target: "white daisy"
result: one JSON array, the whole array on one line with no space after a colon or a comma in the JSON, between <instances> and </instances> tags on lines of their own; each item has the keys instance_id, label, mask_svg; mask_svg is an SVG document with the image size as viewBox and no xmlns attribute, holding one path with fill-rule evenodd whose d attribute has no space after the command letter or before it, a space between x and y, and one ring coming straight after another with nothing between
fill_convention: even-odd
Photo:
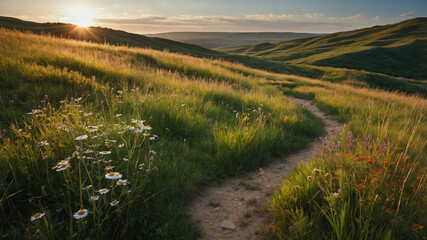
<instances>
[{"instance_id":1,"label":"white daisy","mask_svg":"<svg viewBox=\"0 0 427 240\"><path fill-rule=\"evenodd\" d=\"M34 109L32 110L30 110L32 111L26 114L31 115L41 112L41 110L39 109Z\"/></svg>"},{"instance_id":2,"label":"white daisy","mask_svg":"<svg viewBox=\"0 0 427 240\"><path fill-rule=\"evenodd\" d=\"M95 196L91 196L90 199L90 200L95 201L99 199L99 195L93 195Z\"/></svg>"},{"instance_id":3,"label":"white daisy","mask_svg":"<svg viewBox=\"0 0 427 240\"><path fill-rule=\"evenodd\" d=\"M116 185L121 186L127 185L128 184L127 179L121 180L121 179L117 181L116 184Z\"/></svg>"},{"instance_id":4,"label":"white daisy","mask_svg":"<svg viewBox=\"0 0 427 240\"><path fill-rule=\"evenodd\" d=\"M105 170L110 170L114 168L114 166L110 166L110 165L106 167L105 166Z\"/></svg>"},{"instance_id":5,"label":"white daisy","mask_svg":"<svg viewBox=\"0 0 427 240\"><path fill-rule=\"evenodd\" d=\"M50 144L46 141L41 141L40 143L39 141L39 146L46 146Z\"/></svg>"},{"instance_id":6,"label":"white daisy","mask_svg":"<svg viewBox=\"0 0 427 240\"><path fill-rule=\"evenodd\" d=\"M118 147L120 148L124 147L125 144L119 144Z\"/></svg>"},{"instance_id":7,"label":"white daisy","mask_svg":"<svg viewBox=\"0 0 427 240\"><path fill-rule=\"evenodd\" d=\"M74 139L77 141L79 141L84 140L88 138L88 135L81 135L83 136L79 136Z\"/></svg>"},{"instance_id":8,"label":"white daisy","mask_svg":"<svg viewBox=\"0 0 427 240\"><path fill-rule=\"evenodd\" d=\"M99 154L102 155L106 155L111 154L111 151L100 151Z\"/></svg>"},{"instance_id":9,"label":"white daisy","mask_svg":"<svg viewBox=\"0 0 427 240\"><path fill-rule=\"evenodd\" d=\"M105 178L110 179L120 179L122 178L122 174L121 174L118 172L111 172L106 174L105 173Z\"/></svg>"},{"instance_id":10,"label":"white daisy","mask_svg":"<svg viewBox=\"0 0 427 240\"><path fill-rule=\"evenodd\" d=\"M113 200L115 201L110 202L111 207L112 206L116 206L119 202L118 200Z\"/></svg>"},{"instance_id":11,"label":"white daisy","mask_svg":"<svg viewBox=\"0 0 427 240\"><path fill-rule=\"evenodd\" d=\"M88 185L88 186L82 188L83 190L87 190L92 187L92 185Z\"/></svg>"},{"instance_id":12,"label":"white daisy","mask_svg":"<svg viewBox=\"0 0 427 240\"><path fill-rule=\"evenodd\" d=\"M78 220L79 219L86 217L88 214L88 210L86 209L82 209L74 213L73 217Z\"/></svg>"},{"instance_id":13,"label":"white daisy","mask_svg":"<svg viewBox=\"0 0 427 240\"><path fill-rule=\"evenodd\" d=\"M124 161L128 161L130 159L126 158L121 159Z\"/></svg>"},{"instance_id":14,"label":"white daisy","mask_svg":"<svg viewBox=\"0 0 427 240\"><path fill-rule=\"evenodd\" d=\"M37 213L33 215L30 220L33 221L39 219L45 215L45 213Z\"/></svg>"},{"instance_id":15,"label":"white daisy","mask_svg":"<svg viewBox=\"0 0 427 240\"><path fill-rule=\"evenodd\" d=\"M104 188L97 191L101 194L105 194L109 192L111 190Z\"/></svg>"}]
</instances>

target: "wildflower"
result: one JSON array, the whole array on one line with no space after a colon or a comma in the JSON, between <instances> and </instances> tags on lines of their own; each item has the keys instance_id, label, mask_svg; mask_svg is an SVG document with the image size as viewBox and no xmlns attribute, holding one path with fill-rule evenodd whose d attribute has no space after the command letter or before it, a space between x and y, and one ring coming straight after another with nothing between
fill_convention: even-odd
<instances>
[{"instance_id":1,"label":"wildflower","mask_svg":"<svg viewBox=\"0 0 427 240\"><path fill-rule=\"evenodd\" d=\"M131 131L133 131L137 128L133 127L129 127L130 132Z\"/></svg>"},{"instance_id":2,"label":"wildflower","mask_svg":"<svg viewBox=\"0 0 427 240\"><path fill-rule=\"evenodd\" d=\"M111 190L109 190L105 188L104 188L97 191L101 194L105 194L109 192Z\"/></svg>"},{"instance_id":3,"label":"wildflower","mask_svg":"<svg viewBox=\"0 0 427 240\"><path fill-rule=\"evenodd\" d=\"M118 89L117 94L122 94L124 92L120 90L119 91Z\"/></svg>"},{"instance_id":4,"label":"wildflower","mask_svg":"<svg viewBox=\"0 0 427 240\"><path fill-rule=\"evenodd\" d=\"M413 228L420 229L422 230L424 227L423 225L419 225L415 223L413 223Z\"/></svg>"},{"instance_id":5,"label":"wildflower","mask_svg":"<svg viewBox=\"0 0 427 240\"><path fill-rule=\"evenodd\" d=\"M137 123L139 121L134 119L133 119L132 118L131 123Z\"/></svg>"},{"instance_id":6,"label":"wildflower","mask_svg":"<svg viewBox=\"0 0 427 240\"><path fill-rule=\"evenodd\" d=\"M307 179L309 181L311 181L313 177L312 176L308 176Z\"/></svg>"},{"instance_id":7,"label":"wildflower","mask_svg":"<svg viewBox=\"0 0 427 240\"><path fill-rule=\"evenodd\" d=\"M336 199L339 195L339 193L335 192L334 191L333 195Z\"/></svg>"},{"instance_id":8,"label":"wildflower","mask_svg":"<svg viewBox=\"0 0 427 240\"><path fill-rule=\"evenodd\" d=\"M114 168L114 166L110 166L110 165L106 167L105 166L105 170L110 170Z\"/></svg>"},{"instance_id":9,"label":"wildflower","mask_svg":"<svg viewBox=\"0 0 427 240\"><path fill-rule=\"evenodd\" d=\"M99 199L99 195L93 195L95 196L91 196L90 199L90 200L95 201Z\"/></svg>"},{"instance_id":10,"label":"wildflower","mask_svg":"<svg viewBox=\"0 0 427 240\"><path fill-rule=\"evenodd\" d=\"M86 209L82 209L74 213L73 217L78 220L79 219L86 217L88 214L88 210Z\"/></svg>"},{"instance_id":11,"label":"wildflower","mask_svg":"<svg viewBox=\"0 0 427 240\"><path fill-rule=\"evenodd\" d=\"M146 126L141 127L142 130L150 130L153 128L148 125Z\"/></svg>"},{"instance_id":12,"label":"wildflower","mask_svg":"<svg viewBox=\"0 0 427 240\"><path fill-rule=\"evenodd\" d=\"M106 174L105 173L105 178L110 179L120 179L122 178L122 174L121 174L118 172L111 172Z\"/></svg>"},{"instance_id":13,"label":"wildflower","mask_svg":"<svg viewBox=\"0 0 427 240\"><path fill-rule=\"evenodd\" d=\"M349 133L349 140L352 141L354 140L354 137L351 131Z\"/></svg>"},{"instance_id":14,"label":"wildflower","mask_svg":"<svg viewBox=\"0 0 427 240\"><path fill-rule=\"evenodd\" d=\"M151 150L149 154L150 158L149 156L149 159L151 162L154 161L155 155L156 157L156 152L152 150Z\"/></svg>"},{"instance_id":15,"label":"wildflower","mask_svg":"<svg viewBox=\"0 0 427 240\"><path fill-rule=\"evenodd\" d=\"M121 159L124 161L128 161L130 159L126 158Z\"/></svg>"},{"instance_id":16,"label":"wildflower","mask_svg":"<svg viewBox=\"0 0 427 240\"><path fill-rule=\"evenodd\" d=\"M59 164L55 167L57 172L65 170L69 167L70 167L70 165L68 161L67 160L63 160L61 164L57 163Z\"/></svg>"},{"instance_id":17,"label":"wildflower","mask_svg":"<svg viewBox=\"0 0 427 240\"><path fill-rule=\"evenodd\" d=\"M83 136L79 136L74 139L77 141L79 141L84 140L88 138L88 135L81 135Z\"/></svg>"},{"instance_id":18,"label":"wildflower","mask_svg":"<svg viewBox=\"0 0 427 240\"><path fill-rule=\"evenodd\" d=\"M100 151L99 154L102 155L106 155L111 154L111 151Z\"/></svg>"},{"instance_id":19,"label":"wildflower","mask_svg":"<svg viewBox=\"0 0 427 240\"><path fill-rule=\"evenodd\" d=\"M118 147L120 148L124 147L125 144L119 144Z\"/></svg>"},{"instance_id":20,"label":"wildflower","mask_svg":"<svg viewBox=\"0 0 427 240\"><path fill-rule=\"evenodd\" d=\"M383 153L387 151L387 145L385 144L383 144L381 150L382 154Z\"/></svg>"},{"instance_id":21,"label":"wildflower","mask_svg":"<svg viewBox=\"0 0 427 240\"><path fill-rule=\"evenodd\" d=\"M45 213L38 213L34 214L32 217L31 215L31 219L29 220L34 221L38 219L39 219L45 215Z\"/></svg>"},{"instance_id":22,"label":"wildflower","mask_svg":"<svg viewBox=\"0 0 427 240\"><path fill-rule=\"evenodd\" d=\"M40 143L39 141L39 146L46 146L50 144L46 141L41 141Z\"/></svg>"},{"instance_id":23,"label":"wildflower","mask_svg":"<svg viewBox=\"0 0 427 240\"><path fill-rule=\"evenodd\" d=\"M93 153L95 151L91 150L87 150L82 153L86 154Z\"/></svg>"},{"instance_id":24,"label":"wildflower","mask_svg":"<svg viewBox=\"0 0 427 240\"><path fill-rule=\"evenodd\" d=\"M81 189L86 190L87 190L93 186L91 185L89 185L87 186Z\"/></svg>"},{"instance_id":25,"label":"wildflower","mask_svg":"<svg viewBox=\"0 0 427 240\"><path fill-rule=\"evenodd\" d=\"M119 117L123 115L118 113L114 116L117 117Z\"/></svg>"},{"instance_id":26,"label":"wildflower","mask_svg":"<svg viewBox=\"0 0 427 240\"><path fill-rule=\"evenodd\" d=\"M127 179L121 180L120 178L116 183L116 185L120 186L127 185L128 181L127 183Z\"/></svg>"},{"instance_id":27,"label":"wildflower","mask_svg":"<svg viewBox=\"0 0 427 240\"><path fill-rule=\"evenodd\" d=\"M110 204L111 206L115 206L120 202L118 200L115 200L111 202Z\"/></svg>"},{"instance_id":28,"label":"wildflower","mask_svg":"<svg viewBox=\"0 0 427 240\"><path fill-rule=\"evenodd\" d=\"M149 140L153 140L151 141L155 140L155 137L150 137Z\"/></svg>"}]
</instances>

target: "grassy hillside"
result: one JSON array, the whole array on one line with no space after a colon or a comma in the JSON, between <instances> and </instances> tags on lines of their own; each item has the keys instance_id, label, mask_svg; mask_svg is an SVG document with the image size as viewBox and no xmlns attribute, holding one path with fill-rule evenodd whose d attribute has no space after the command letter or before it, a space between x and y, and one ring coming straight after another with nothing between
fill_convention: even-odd
<instances>
[{"instance_id":1,"label":"grassy hillside","mask_svg":"<svg viewBox=\"0 0 427 240\"><path fill-rule=\"evenodd\" d=\"M427 18L416 18L409 20L394 24L331 34L318 37L275 43L268 43L224 49L221 49L229 53L256 56L272 60L281 61L297 64L305 64L317 66L327 66L331 67L353 69L386 74L392 76L402 77L423 80L427 79Z\"/></svg>"},{"instance_id":2,"label":"grassy hillside","mask_svg":"<svg viewBox=\"0 0 427 240\"><path fill-rule=\"evenodd\" d=\"M167 32L169 33L149 34L146 36L164 38L196 45L208 48L229 47L247 45L262 43L267 42L272 42L287 41L297 39L319 36L322 34L303 33L285 32Z\"/></svg>"},{"instance_id":3,"label":"grassy hillside","mask_svg":"<svg viewBox=\"0 0 427 240\"><path fill-rule=\"evenodd\" d=\"M427 125L425 119L427 108L426 101L422 97L356 87L295 76L270 73L223 61L199 58L148 49L130 48L68 40L0 29L0 120L2 128L0 142L0 207L2 214L0 229L3 238L18 239L36 237L51 239L63 238L132 239L137 236L147 239L190 239L197 236L197 224L188 219L184 210L188 199L202 189L204 184L255 169L273 157L295 151L322 132L322 123L309 112L287 99L286 95L311 99L325 112L348 125L337 138L327 141L310 164L303 165L287 178L270 203L274 221L269 233L271 238L284 239L292 237L302 239L422 239L426 234L427 207L425 200L427 174L425 167Z\"/></svg>"},{"instance_id":4,"label":"grassy hillside","mask_svg":"<svg viewBox=\"0 0 427 240\"><path fill-rule=\"evenodd\" d=\"M151 48L157 50L167 50L171 52L177 52L195 56L206 57L225 54L194 45L160 38L148 37L138 34L129 33L124 31L109 29L110 28L95 27L81 28L75 25L60 23L39 23L17 19L18 18L4 17L0 17L0 26L6 28L32 32L38 34L50 34L54 36L59 36L65 38L88 41L98 43L103 43L105 42L114 45L125 45L131 47Z\"/></svg>"},{"instance_id":5,"label":"grassy hillside","mask_svg":"<svg viewBox=\"0 0 427 240\"><path fill-rule=\"evenodd\" d=\"M1 127L0 150L0 205L2 213L0 233L14 239L28 238L38 233L42 238L56 239L64 236L119 239L131 239L141 236L147 239L189 239L197 232L183 211L187 199L201 189L205 183L231 175L238 175L268 161L271 157L286 154L302 147L311 139L322 132L322 123L309 112L284 97L281 91L263 83L268 82L269 74L218 60L214 61L147 49L132 49L22 33L0 29L0 117ZM121 185L104 175L113 171L119 173L129 182ZM79 222L72 218L74 214L86 208L90 214ZM40 220L30 221L31 216L39 212L47 214ZM108 195L98 191L103 188L109 189ZM118 200L120 205L112 206L114 200Z\"/></svg>"},{"instance_id":6,"label":"grassy hillside","mask_svg":"<svg viewBox=\"0 0 427 240\"><path fill-rule=\"evenodd\" d=\"M29 31L37 34L48 33L54 36L103 43L105 42L114 45L121 45L135 47L150 48L200 57L218 59L222 59L227 61L240 63L252 68L260 69L272 72L298 75L313 78L319 78L329 81L340 81L348 84L401 91L409 93L419 93L423 95L427 95L427 82L414 82L406 79L402 79L363 71L354 71L331 69L323 67L315 67L308 65L297 65L286 62L275 61L252 56L227 54L204 48L194 45L182 43L160 38L151 38L144 36L111 29L95 27L89 28L79 28L71 24L53 23L39 23L24 21L14 18L0 17L0 27L25 31ZM157 64L155 60L152 64Z\"/></svg>"}]
</instances>

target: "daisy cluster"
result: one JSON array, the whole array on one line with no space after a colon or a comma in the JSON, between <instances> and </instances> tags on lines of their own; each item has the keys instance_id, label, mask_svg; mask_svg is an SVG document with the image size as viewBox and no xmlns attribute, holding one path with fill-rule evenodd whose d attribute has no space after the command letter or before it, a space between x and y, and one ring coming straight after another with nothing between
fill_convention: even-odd
<instances>
[{"instance_id":1,"label":"daisy cluster","mask_svg":"<svg viewBox=\"0 0 427 240\"><path fill-rule=\"evenodd\" d=\"M145 120L141 120L131 119L127 125L125 121L118 121L121 123L106 124L107 126L100 124L84 124L79 128L72 124L65 121L62 125L58 126L58 130L71 137L75 150L71 155L57 162L51 168L59 174L63 174L66 182L78 175L79 177L81 199L87 199L95 208L98 201L100 206L106 202L111 207L117 207L120 203L119 199L124 195L131 193L131 189L126 187L131 183L119 169L128 170L131 156L123 157L123 153L141 143L146 139L151 140L155 140L158 136L150 133L152 127L147 124ZM91 119L89 118L93 113L82 110L79 104L80 97L71 103L72 108L78 108L78 117L84 123L89 123ZM156 152L150 151L145 159L148 163L146 168L144 163L134 165L148 172L157 168L152 164L155 158ZM76 220L82 219L88 216L93 211L83 207L85 201L80 200L80 209L76 209L72 216ZM48 147L58 146L54 139L50 140L42 139L37 142L41 151L46 151ZM33 221L40 219L46 216L46 212L38 212L31 216L30 220ZM35 116L43 113L43 110L35 109L27 114ZM113 120L119 119L123 114L115 113ZM121 91L116 92L121 95ZM139 142L134 140L139 138ZM99 201L104 198L105 200Z\"/></svg>"}]
</instances>

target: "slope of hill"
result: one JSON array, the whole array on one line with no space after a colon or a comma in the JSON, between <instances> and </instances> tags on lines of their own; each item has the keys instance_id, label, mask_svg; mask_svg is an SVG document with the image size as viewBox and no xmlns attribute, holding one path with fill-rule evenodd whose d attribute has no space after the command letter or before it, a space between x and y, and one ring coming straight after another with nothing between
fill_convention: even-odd
<instances>
[{"instance_id":1,"label":"slope of hill","mask_svg":"<svg viewBox=\"0 0 427 240\"><path fill-rule=\"evenodd\" d=\"M76 25L60 23L39 23L17 19L18 18L4 17L0 17L0 27L25 31L29 31L38 34L50 34L55 36L99 43L103 43L105 42L114 45L125 45L131 47L151 48L158 50L167 50L171 52L177 52L202 57L207 57L224 55L224 53L219 52L198 46L155 37L147 37L143 35L130 33L123 31L99 27L80 28Z\"/></svg>"},{"instance_id":2,"label":"slope of hill","mask_svg":"<svg viewBox=\"0 0 427 240\"><path fill-rule=\"evenodd\" d=\"M164 38L187 43L197 45L208 48L228 47L245 45L256 44L266 42L272 42L287 41L297 39L313 37L323 35L321 34L306 33L284 32L167 32L169 33L149 34L146 36Z\"/></svg>"},{"instance_id":3,"label":"slope of hill","mask_svg":"<svg viewBox=\"0 0 427 240\"><path fill-rule=\"evenodd\" d=\"M240 63L249 67L279 73L291 74L330 81L341 82L354 85L382 88L384 89L401 91L409 93L419 93L423 95L427 95L427 82L414 82L410 80L383 75L364 71L348 70L334 68L318 67L311 65L295 64L289 61L283 62L254 56L235 54L229 54L193 45L160 38L152 38L141 35L129 33L122 31L98 27L80 28L74 25L59 23L39 23L24 21L14 18L4 17L0 17L0 27L25 31L29 31L38 34L49 34L53 36L103 43L133 47L149 48L184 54L199 57L218 59L222 59L227 61ZM153 64L157 64L156 60L152 60Z\"/></svg>"},{"instance_id":4,"label":"slope of hill","mask_svg":"<svg viewBox=\"0 0 427 240\"><path fill-rule=\"evenodd\" d=\"M393 24L325 35L313 38L295 40L291 41L275 43L264 43L255 45L230 48L220 50L235 54L242 54L260 57L272 60L287 62L297 64L303 64L362 70L415 79L427 79L427 18L416 18Z\"/></svg>"},{"instance_id":5,"label":"slope of hill","mask_svg":"<svg viewBox=\"0 0 427 240\"><path fill-rule=\"evenodd\" d=\"M273 157L296 151L322 132L323 124L312 113L291 101L283 94L311 99L332 117L349 124L339 136L339 142L325 143L313 163L303 165L291 175L270 203L274 219L274 236L281 238L342 239L415 239L426 234L414 225L423 225L426 218L425 195L426 177L425 162L427 127L425 123L426 101L421 97L345 85L288 75L274 74L223 61L188 56L149 49L131 48L64 39L0 29L0 170L0 232L3 239L139 239L194 239L198 233L195 219L190 219L184 211L189 199L200 192L207 183L220 182L224 177L240 175L251 169L257 169ZM248 216L255 220L258 214L265 214L260 207L251 206ZM238 199L250 205L251 199Z\"/></svg>"}]
</instances>

